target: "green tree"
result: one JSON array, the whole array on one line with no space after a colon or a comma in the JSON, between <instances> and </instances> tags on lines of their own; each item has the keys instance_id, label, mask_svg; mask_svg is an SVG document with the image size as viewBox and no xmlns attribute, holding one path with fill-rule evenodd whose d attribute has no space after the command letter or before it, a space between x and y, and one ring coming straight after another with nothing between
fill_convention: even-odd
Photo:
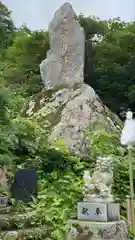
<instances>
[{"instance_id":1,"label":"green tree","mask_svg":"<svg viewBox=\"0 0 135 240\"><path fill-rule=\"evenodd\" d=\"M8 10L6 6L0 1L0 55L3 51L3 50L7 48L12 42L15 29L11 16L11 14Z\"/></svg>"},{"instance_id":2,"label":"green tree","mask_svg":"<svg viewBox=\"0 0 135 240\"><path fill-rule=\"evenodd\" d=\"M13 88L27 96L29 96L36 93L40 91L43 86L43 84L40 77L39 65L41 62L46 56L47 51L49 48L48 37L48 33L46 32L40 31L36 31L32 32L24 27L17 31L16 34L15 38L12 45L7 50L5 55L3 64L1 64L1 66L3 73L4 78L7 82Z\"/></svg>"},{"instance_id":3,"label":"green tree","mask_svg":"<svg viewBox=\"0 0 135 240\"><path fill-rule=\"evenodd\" d=\"M135 61L135 48L134 50L135 41L134 37L135 31L135 22L126 23L117 19L102 22L98 20L94 20L94 30L90 18L82 18L82 20L86 35L86 40L89 35L90 42L86 50L87 51L85 56L86 60L85 69L84 76L85 74L85 82L92 86L96 91L99 95L104 103L114 112L119 113L121 107L127 108L134 101L135 87L134 89L135 77L135 71L134 67Z\"/></svg>"}]
</instances>

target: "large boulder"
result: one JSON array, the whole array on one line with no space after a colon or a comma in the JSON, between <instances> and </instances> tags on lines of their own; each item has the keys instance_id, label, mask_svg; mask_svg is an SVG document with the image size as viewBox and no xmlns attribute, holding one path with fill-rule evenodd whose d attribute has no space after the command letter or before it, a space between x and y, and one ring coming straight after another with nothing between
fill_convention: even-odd
<instances>
[{"instance_id":1,"label":"large boulder","mask_svg":"<svg viewBox=\"0 0 135 240\"><path fill-rule=\"evenodd\" d=\"M84 32L79 23L75 19L75 14L70 3L65 3L55 14L53 19L49 26L50 42L50 49L46 58L40 65L41 75L45 85L44 90L31 98L23 110L23 114L26 116L38 117L42 123L42 124L46 126L50 132L50 139L55 140L62 138L64 143L74 153L78 155L85 155L88 153L89 143L88 137L85 133L86 130L92 131L96 126L101 126L118 132L120 130L121 122L118 117L109 110L102 102L92 87L91 87L83 83L84 55L84 49L85 41Z\"/></svg>"},{"instance_id":2,"label":"large boulder","mask_svg":"<svg viewBox=\"0 0 135 240\"><path fill-rule=\"evenodd\" d=\"M38 94L30 100L23 111L26 116L38 117L39 121L51 132L50 139L55 140L62 138L65 145L69 147L74 154L81 155L87 155L89 147L89 139L85 132L87 130L91 131L97 127L103 127L107 130L109 129L116 132L119 132L121 123L118 117L114 114L105 106L103 104L93 89L89 86L85 84L76 84L73 88L69 88L69 87L65 85L56 86L52 89L44 89Z\"/></svg>"}]
</instances>

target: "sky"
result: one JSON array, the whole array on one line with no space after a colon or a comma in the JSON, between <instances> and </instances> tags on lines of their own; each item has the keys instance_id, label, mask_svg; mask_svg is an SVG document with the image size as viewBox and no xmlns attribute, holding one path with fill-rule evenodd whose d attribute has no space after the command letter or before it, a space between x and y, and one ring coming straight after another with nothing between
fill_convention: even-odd
<instances>
[{"instance_id":1,"label":"sky","mask_svg":"<svg viewBox=\"0 0 135 240\"><path fill-rule=\"evenodd\" d=\"M65 2L68 2L64 0L2 0L3 3L7 6L10 11L12 11L12 17L16 26L19 27L23 24L26 24L30 29L34 30L43 29L47 29L48 25L51 20L53 15L58 8ZM77 14L82 13L86 16L95 15L101 18L102 19L107 19L116 17L120 17L122 20L129 21L134 21L135 19L135 0L71 0L67 1L72 4L74 10Z\"/></svg>"}]
</instances>

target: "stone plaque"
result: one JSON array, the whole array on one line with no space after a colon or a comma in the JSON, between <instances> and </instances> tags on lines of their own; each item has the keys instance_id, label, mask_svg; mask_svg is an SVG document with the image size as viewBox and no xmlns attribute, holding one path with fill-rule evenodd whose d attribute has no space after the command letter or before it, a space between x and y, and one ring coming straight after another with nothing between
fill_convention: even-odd
<instances>
[{"instance_id":1,"label":"stone plaque","mask_svg":"<svg viewBox=\"0 0 135 240\"><path fill-rule=\"evenodd\" d=\"M78 219L83 220L98 221L102 221L106 222L107 220L107 205L102 203L91 203L81 202L79 203L78 204Z\"/></svg>"},{"instance_id":2,"label":"stone plaque","mask_svg":"<svg viewBox=\"0 0 135 240\"><path fill-rule=\"evenodd\" d=\"M82 220L99 221L105 222L110 221L119 221L120 219L120 208L118 203L93 203L82 202L78 203L78 219Z\"/></svg>"},{"instance_id":3,"label":"stone plaque","mask_svg":"<svg viewBox=\"0 0 135 240\"><path fill-rule=\"evenodd\" d=\"M18 171L17 171L15 175L14 181L11 188L12 197L16 200L21 201L26 201L26 202L31 200L36 194L37 180L37 175L36 170L32 169L22 169Z\"/></svg>"}]
</instances>

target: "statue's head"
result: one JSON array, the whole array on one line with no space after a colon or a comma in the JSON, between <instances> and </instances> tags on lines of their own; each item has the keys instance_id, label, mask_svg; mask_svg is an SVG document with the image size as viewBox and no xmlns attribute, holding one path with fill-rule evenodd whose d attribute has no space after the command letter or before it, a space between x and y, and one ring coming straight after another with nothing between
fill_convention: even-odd
<instances>
[{"instance_id":1,"label":"statue's head","mask_svg":"<svg viewBox=\"0 0 135 240\"><path fill-rule=\"evenodd\" d=\"M98 157L97 161L96 162L96 170L105 171L105 172L109 172L113 170L113 159L110 157Z\"/></svg>"}]
</instances>

